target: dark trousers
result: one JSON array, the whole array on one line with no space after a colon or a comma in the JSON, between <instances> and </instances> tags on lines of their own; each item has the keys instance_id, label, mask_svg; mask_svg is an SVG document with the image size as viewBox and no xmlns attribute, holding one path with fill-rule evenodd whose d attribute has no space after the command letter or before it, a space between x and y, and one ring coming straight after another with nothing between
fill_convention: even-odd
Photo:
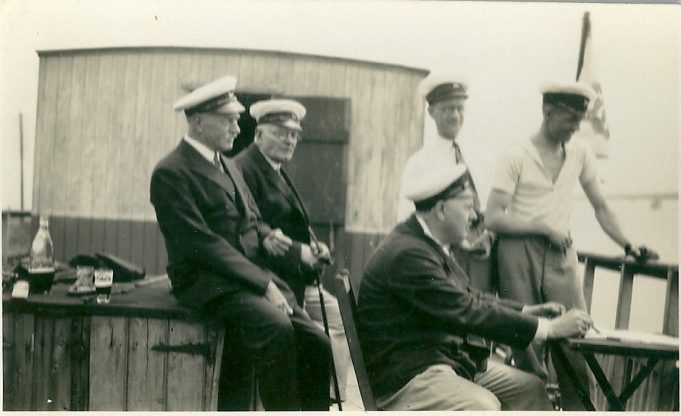
<instances>
[{"instance_id":1,"label":"dark trousers","mask_svg":"<svg viewBox=\"0 0 681 416\"><path fill-rule=\"evenodd\" d=\"M292 316L288 316L261 296L245 291L227 295L207 305L206 312L223 321L228 329L221 372L219 410L246 410L252 395L252 369L254 368L263 407L269 411L314 410L328 411L331 352L329 339L311 320L307 314L297 305L290 290L282 290L294 311Z\"/></svg>"}]
</instances>

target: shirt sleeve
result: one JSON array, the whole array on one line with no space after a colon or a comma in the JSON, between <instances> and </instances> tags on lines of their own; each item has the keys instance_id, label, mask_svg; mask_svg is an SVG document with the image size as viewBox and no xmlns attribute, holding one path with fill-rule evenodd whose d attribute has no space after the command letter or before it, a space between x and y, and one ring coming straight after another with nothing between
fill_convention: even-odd
<instances>
[{"instance_id":1,"label":"shirt sleeve","mask_svg":"<svg viewBox=\"0 0 681 416\"><path fill-rule=\"evenodd\" d=\"M519 180L520 170L520 158L517 149L509 149L502 153L498 159L496 165L495 173L492 185L492 189L500 190L501 191L512 194L514 193Z\"/></svg>"},{"instance_id":2,"label":"shirt sleeve","mask_svg":"<svg viewBox=\"0 0 681 416\"><path fill-rule=\"evenodd\" d=\"M582 147L582 168L579 177L580 182L582 185L587 184L591 182L598 177L597 173L595 156L592 149L588 145L584 144L580 147Z\"/></svg>"}]
</instances>

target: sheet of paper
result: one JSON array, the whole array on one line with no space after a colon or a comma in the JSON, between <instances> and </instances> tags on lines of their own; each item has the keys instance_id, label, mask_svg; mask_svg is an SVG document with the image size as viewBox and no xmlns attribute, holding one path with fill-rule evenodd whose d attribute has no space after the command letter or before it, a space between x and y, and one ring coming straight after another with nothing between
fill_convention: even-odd
<instances>
[{"instance_id":1,"label":"sheet of paper","mask_svg":"<svg viewBox=\"0 0 681 416\"><path fill-rule=\"evenodd\" d=\"M617 329L604 328L597 326L598 332L592 328L586 333L585 338L590 339L615 339L627 342L640 342L645 343L666 345L679 347L679 338L667 335Z\"/></svg>"}]
</instances>

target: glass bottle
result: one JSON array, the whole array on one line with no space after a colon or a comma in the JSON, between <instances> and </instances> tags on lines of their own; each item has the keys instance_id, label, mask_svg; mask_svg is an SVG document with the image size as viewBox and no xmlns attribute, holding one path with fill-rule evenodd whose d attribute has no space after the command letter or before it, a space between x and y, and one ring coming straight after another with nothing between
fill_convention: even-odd
<instances>
[{"instance_id":1,"label":"glass bottle","mask_svg":"<svg viewBox=\"0 0 681 416\"><path fill-rule=\"evenodd\" d=\"M40 215L40 226L32 242L29 259L28 275L29 279L30 293L44 293L49 291L51 287L55 272L55 265L53 245L49 230L48 216Z\"/></svg>"}]
</instances>

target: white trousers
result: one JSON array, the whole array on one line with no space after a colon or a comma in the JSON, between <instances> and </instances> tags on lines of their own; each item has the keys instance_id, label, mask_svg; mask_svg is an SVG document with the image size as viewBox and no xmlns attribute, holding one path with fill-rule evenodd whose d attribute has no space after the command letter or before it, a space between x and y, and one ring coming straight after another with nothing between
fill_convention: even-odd
<instances>
[{"instance_id":1,"label":"white trousers","mask_svg":"<svg viewBox=\"0 0 681 416\"><path fill-rule=\"evenodd\" d=\"M339 390L342 400L346 400L346 386L347 382L348 366L350 362L350 354L348 346L337 300L333 295L322 288L329 330L332 352L336 374L339 386ZM304 308L314 322L324 331L318 288L312 285L308 285L305 290ZM331 396L336 395L331 384Z\"/></svg>"},{"instance_id":2,"label":"white trousers","mask_svg":"<svg viewBox=\"0 0 681 416\"><path fill-rule=\"evenodd\" d=\"M547 395L543 381L535 375L489 360L487 371L476 375L474 382L459 376L449 365L433 365L409 381L405 386L392 396L378 399L377 404L380 409L394 411L417 410L445 411L452 410L471 410L488 411L511 410L554 410Z\"/></svg>"}]
</instances>

